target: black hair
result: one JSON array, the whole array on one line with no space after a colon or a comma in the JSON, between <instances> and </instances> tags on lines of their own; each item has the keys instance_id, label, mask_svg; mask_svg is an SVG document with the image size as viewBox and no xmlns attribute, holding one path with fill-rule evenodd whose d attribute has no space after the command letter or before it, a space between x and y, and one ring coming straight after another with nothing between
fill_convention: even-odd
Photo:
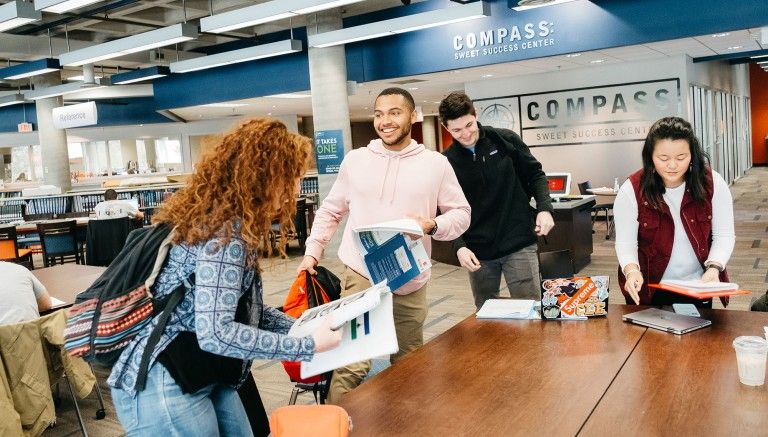
<instances>
[{"instance_id":1,"label":"black hair","mask_svg":"<svg viewBox=\"0 0 768 437\"><path fill-rule=\"evenodd\" d=\"M392 87L384 89L380 92L376 99L377 101L379 97L386 95L399 95L403 96L410 106L411 111L415 110L416 105L414 100L411 94L407 90L397 87Z\"/></svg>"},{"instance_id":2,"label":"black hair","mask_svg":"<svg viewBox=\"0 0 768 437\"><path fill-rule=\"evenodd\" d=\"M706 192L706 174L710 161L709 155L703 150L699 141L696 136L690 123L679 117L665 117L655 122L649 130L642 150L643 170L640 181L640 190L644 197L656 208L660 208L662 201L662 197L666 190L663 181L656 171L653 161L653 152L658 141L665 140L683 140L688 141L691 158L690 165L684 176L687 190L695 201L700 202L705 200Z\"/></svg>"},{"instance_id":3,"label":"black hair","mask_svg":"<svg viewBox=\"0 0 768 437\"><path fill-rule=\"evenodd\" d=\"M448 121L457 119L466 115L477 115L472 101L464 92L456 91L451 93L442 100L439 106L439 116L440 122L444 125L446 125Z\"/></svg>"},{"instance_id":4,"label":"black hair","mask_svg":"<svg viewBox=\"0 0 768 437\"><path fill-rule=\"evenodd\" d=\"M117 197L117 192L113 189L109 189L105 191L104 196L105 200L116 200L118 196Z\"/></svg>"}]
</instances>

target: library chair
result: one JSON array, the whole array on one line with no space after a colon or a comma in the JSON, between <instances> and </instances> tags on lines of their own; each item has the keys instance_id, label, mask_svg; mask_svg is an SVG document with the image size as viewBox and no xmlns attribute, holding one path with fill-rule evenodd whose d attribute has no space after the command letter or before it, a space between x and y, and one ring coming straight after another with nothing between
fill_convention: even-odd
<instances>
[{"instance_id":1,"label":"library chair","mask_svg":"<svg viewBox=\"0 0 768 437\"><path fill-rule=\"evenodd\" d=\"M92 220L88 221L86 240L86 264L97 266L108 266L121 251L132 228L129 217L121 217L123 218Z\"/></svg>"},{"instance_id":2,"label":"library chair","mask_svg":"<svg viewBox=\"0 0 768 437\"><path fill-rule=\"evenodd\" d=\"M55 311L36 319L22 323L0 326L0 354L3 364L0 369L0 405L7 412L13 412L0 425L0 435L40 435L49 427L56 423L56 403L54 391L59 392L59 382L65 383L72 397L82 435L88 436L77 400L89 395L97 383L91 367L81 358L71 357L64 349L63 329L66 323L66 317L64 311ZM97 420L104 417L103 398L98 390L97 392L100 408L96 414Z\"/></svg>"},{"instance_id":3,"label":"library chair","mask_svg":"<svg viewBox=\"0 0 768 437\"><path fill-rule=\"evenodd\" d=\"M557 251L545 252L539 253L539 268L541 279L542 281L546 279L569 278L574 276L576 272L575 271L571 253L571 250L559 250Z\"/></svg>"},{"instance_id":4,"label":"library chair","mask_svg":"<svg viewBox=\"0 0 768 437\"><path fill-rule=\"evenodd\" d=\"M48 267L56 264L57 258L60 263L75 261L78 264L83 264L82 245L78 243L76 225L75 220L67 220L48 223L38 223L37 227L42 246L44 266Z\"/></svg>"},{"instance_id":5,"label":"library chair","mask_svg":"<svg viewBox=\"0 0 768 437\"><path fill-rule=\"evenodd\" d=\"M306 198L300 198L296 200L296 214L294 218L294 231L286 235L286 249L289 242L294 238L298 240L300 248L304 248L306 240L308 236L307 227L307 215ZM275 249L281 238L281 230L278 222L273 222L271 227L270 236L270 243L273 249Z\"/></svg>"},{"instance_id":6,"label":"library chair","mask_svg":"<svg viewBox=\"0 0 768 437\"><path fill-rule=\"evenodd\" d=\"M7 226L3 227L0 227L0 260L17 263L25 266L30 270L34 269L32 254L32 250L24 248L19 249L18 244L18 240L15 226Z\"/></svg>"},{"instance_id":7,"label":"library chair","mask_svg":"<svg viewBox=\"0 0 768 437\"><path fill-rule=\"evenodd\" d=\"M605 238L606 240L610 239L613 224L612 220L613 216L612 212L614 203L612 201L607 203L603 203L597 204L592 207L592 226L594 227L594 223L600 212L603 212L605 216L606 226L606 234ZM592 188L591 181L588 180L577 184L581 195L593 195L588 190Z\"/></svg>"}]
</instances>

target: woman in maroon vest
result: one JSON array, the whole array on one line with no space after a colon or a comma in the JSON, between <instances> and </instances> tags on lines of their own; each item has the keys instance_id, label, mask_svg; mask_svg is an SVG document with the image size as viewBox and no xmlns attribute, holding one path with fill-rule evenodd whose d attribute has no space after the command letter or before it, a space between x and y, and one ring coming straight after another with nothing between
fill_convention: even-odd
<instances>
[{"instance_id":1,"label":"woman in maroon vest","mask_svg":"<svg viewBox=\"0 0 768 437\"><path fill-rule=\"evenodd\" d=\"M620 189L614 204L616 228L616 251L619 262L619 283L627 303L662 305L681 302L711 307L712 300L702 301L663 291L650 289L647 284L667 279L714 281L727 281L725 267L731 255L735 240L732 199L728 186L721 176L708 166L709 157L703 150L689 122L677 117L667 117L659 120L651 126L642 151L643 168L633 173Z\"/></svg>"}]
</instances>

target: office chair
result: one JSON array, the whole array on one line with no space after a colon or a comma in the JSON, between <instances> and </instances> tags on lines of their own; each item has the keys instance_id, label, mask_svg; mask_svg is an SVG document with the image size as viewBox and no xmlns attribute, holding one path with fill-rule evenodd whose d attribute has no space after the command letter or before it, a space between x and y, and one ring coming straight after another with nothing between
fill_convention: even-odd
<instances>
[{"instance_id":1,"label":"office chair","mask_svg":"<svg viewBox=\"0 0 768 437\"><path fill-rule=\"evenodd\" d=\"M77 239L76 224L75 220L67 220L58 222L37 224L38 232L42 245L44 265L46 267L56 264L56 258L61 263L74 261L78 264L83 264L82 248Z\"/></svg>"},{"instance_id":2,"label":"office chair","mask_svg":"<svg viewBox=\"0 0 768 437\"><path fill-rule=\"evenodd\" d=\"M132 229L129 216L120 218L96 220L90 220L88 224L86 238L86 265L108 266L120 252L124 245L128 235Z\"/></svg>"},{"instance_id":3,"label":"office chair","mask_svg":"<svg viewBox=\"0 0 768 437\"><path fill-rule=\"evenodd\" d=\"M32 250L24 248L20 249L18 247L18 240L15 226L7 226L3 227L0 227L0 260L22 264L30 270L34 270L34 266L32 256Z\"/></svg>"},{"instance_id":4,"label":"office chair","mask_svg":"<svg viewBox=\"0 0 768 437\"><path fill-rule=\"evenodd\" d=\"M593 228L595 220L601 211L605 213L606 229L606 234L605 238L606 240L610 239L611 232L613 224L612 217L613 202L608 203L595 204L592 208L592 222ZM593 194L587 191L593 187L589 180L577 184L581 195L589 195Z\"/></svg>"}]
</instances>

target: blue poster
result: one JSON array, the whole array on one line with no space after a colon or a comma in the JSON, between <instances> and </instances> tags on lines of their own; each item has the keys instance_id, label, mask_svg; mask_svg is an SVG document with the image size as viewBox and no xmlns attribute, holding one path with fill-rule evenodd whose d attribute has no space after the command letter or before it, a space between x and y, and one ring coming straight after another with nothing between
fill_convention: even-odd
<instances>
[{"instance_id":1,"label":"blue poster","mask_svg":"<svg viewBox=\"0 0 768 437\"><path fill-rule=\"evenodd\" d=\"M344 156L344 146L342 130L326 130L315 132L315 152L318 171L318 174L333 174L338 173L340 166Z\"/></svg>"}]
</instances>

